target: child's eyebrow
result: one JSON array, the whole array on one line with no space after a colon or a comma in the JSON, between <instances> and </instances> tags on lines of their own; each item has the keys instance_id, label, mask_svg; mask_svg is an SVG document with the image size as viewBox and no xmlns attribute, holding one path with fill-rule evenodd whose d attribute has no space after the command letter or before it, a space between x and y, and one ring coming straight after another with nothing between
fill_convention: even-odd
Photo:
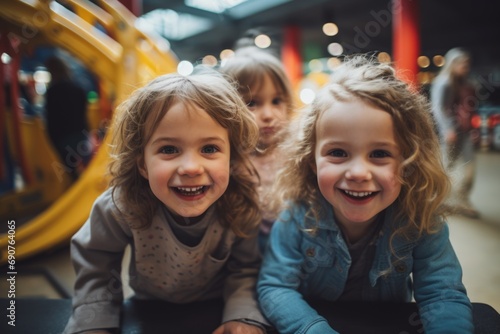
<instances>
[{"instance_id":1,"label":"child's eyebrow","mask_svg":"<svg viewBox=\"0 0 500 334\"><path fill-rule=\"evenodd\" d=\"M207 137L199 139L202 141L216 141L225 142L227 141L222 138L217 136L213 136L215 137Z\"/></svg>"},{"instance_id":2,"label":"child's eyebrow","mask_svg":"<svg viewBox=\"0 0 500 334\"><path fill-rule=\"evenodd\" d=\"M372 143L372 146L381 147L399 147L399 146L396 142L392 141L380 141Z\"/></svg>"},{"instance_id":3,"label":"child's eyebrow","mask_svg":"<svg viewBox=\"0 0 500 334\"><path fill-rule=\"evenodd\" d=\"M158 137L152 141L152 144L160 143L161 142L177 143L181 143L185 140L179 138L173 137ZM199 138L199 142L212 142L216 141L224 143L227 141L221 137L215 136L211 136L213 137L205 137Z\"/></svg>"},{"instance_id":4,"label":"child's eyebrow","mask_svg":"<svg viewBox=\"0 0 500 334\"><path fill-rule=\"evenodd\" d=\"M369 144L370 147L377 148L383 148L387 147L395 149L399 149L399 145L395 142L391 141L377 141ZM343 140L337 140L334 139L323 142L321 146L327 147L336 146L350 146L354 145L352 142Z\"/></svg>"}]
</instances>

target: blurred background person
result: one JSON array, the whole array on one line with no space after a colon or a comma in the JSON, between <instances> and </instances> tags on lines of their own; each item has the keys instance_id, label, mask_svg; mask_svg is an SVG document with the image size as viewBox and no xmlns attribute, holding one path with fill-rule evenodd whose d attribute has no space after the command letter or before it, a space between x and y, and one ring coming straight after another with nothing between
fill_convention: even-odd
<instances>
[{"instance_id":1,"label":"blurred background person","mask_svg":"<svg viewBox=\"0 0 500 334\"><path fill-rule=\"evenodd\" d=\"M450 204L456 213L472 218L479 218L479 214L470 201L470 194L474 184L476 169L474 146L471 135L471 119L474 114L477 100L474 94L475 90L472 82L469 77L471 58L470 54L463 48L452 48L445 54L445 64L431 85L430 96L441 142L445 165L452 176L454 181L454 189ZM458 164L460 160L462 164Z\"/></svg>"},{"instance_id":2,"label":"blurred background person","mask_svg":"<svg viewBox=\"0 0 500 334\"><path fill-rule=\"evenodd\" d=\"M45 65L51 76L51 83L47 90L46 97L45 107L48 135L61 159L67 172L71 175L75 180L90 160L92 151L90 139L89 138L89 127L86 116L87 106L87 98L85 90L73 81L71 75L69 68L65 62L58 57L50 57L45 61Z\"/></svg>"},{"instance_id":3,"label":"blurred background person","mask_svg":"<svg viewBox=\"0 0 500 334\"><path fill-rule=\"evenodd\" d=\"M279 145L283 138L283 132L293 115L294 111L294 99L290 81L281 62L274 53L240 43L242 47L236 50L235 55L228 60L221 68L222 72L238 83L238 90L245 103L254 116L259 128L259 138L257 150L251 155L251 160L259 175L259 193L263 217L259 233L259 247L262 254L266 247L269 234L275 218L266 208L269 197L274 195L269 192L278 172L284 162L279 151Z\"/></svg>"}]
</instances>

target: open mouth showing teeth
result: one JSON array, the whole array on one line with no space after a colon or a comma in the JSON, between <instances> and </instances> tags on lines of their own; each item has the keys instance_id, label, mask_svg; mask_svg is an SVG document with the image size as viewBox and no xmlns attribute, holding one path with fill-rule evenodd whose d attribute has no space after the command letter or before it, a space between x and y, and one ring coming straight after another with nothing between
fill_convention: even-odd
<instances>
[{"instance_id":1,"label":"open mouth showing teeth","mask_svg":"<svg viewBox=\"0 0 500 334\"><path fill-rule=\"evenodd\" d=\"M173 187L174 190L178 193L184 196L194 196L202 194L205 190L206 190L207 186L200 186L196 187Z\"/></svg>"},{"instance_id":2,"label":"open mouth showing teeth","mask_svg":"<svg viewBox=\"0 0 500 334\"><path fill-rule=\"evenodd\" d=\"M374 196L377 192L357 192L345 190L342 190L344 194L351 198L359 200Z\"/></svg>"}]
</instances>

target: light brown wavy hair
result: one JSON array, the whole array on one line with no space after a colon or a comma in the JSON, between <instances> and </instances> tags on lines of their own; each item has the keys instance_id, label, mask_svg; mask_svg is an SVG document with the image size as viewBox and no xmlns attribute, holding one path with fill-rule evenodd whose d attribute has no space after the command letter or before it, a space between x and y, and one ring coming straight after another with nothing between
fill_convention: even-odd
<instances>
[{"instance_id":1,"label":"light brown wavy hair","mask_svg":"<svg viewBox=\"0 0 500 334\"><path fill-rule=\"evenodd\" d=\"M343 102L359 99L368 104L385 111L391 115L394 126L394 134L403 158L398 168L398 178L402 185L400 196L396 199L397 217L408 223L394 232L409 238L416 238L424 233L434 233L442 224L441 216L446 212L442 204L449 192L450 182L442 163L438 140L434 129L434 125L427 99L402 80L397 77L395 69L389 64L379 63L370 55L357 55L346 58L342 65L335 69L330 81L320 91L313 102L290 127L288 137L283 151L288 153L284 168L279 174L274 192L275 196L271 206L275 213L290 204L305 205L310 208L308 215L317 219L322 216L319 205L321 196L314 169L316 137L316 124L321 115L336 102Z\"/></svg>"},{"instance_id":2,"label":"light brown wavy hair","mask_svg":"<svg viewBox=\"0 0 500 334\"><path fill-rule=\"evenodd\" d=\"M266 75L269 75L274 85L283 98L286 105L289 118L292 117L294 109L294 99L293 92L290 81L280 60L273 54L253 46L248 46L237 50L233 57L229 58L225 64L220 69L221 72L227 75L238 83L238 90L245 103L249 103L253 98L250 92L260 90L263 84Z\"/></svg>"},{"instance_id":3,"label":"light brown wavy hair","mask_svg":"<svg viewBox=\"0 0 500 334\"><path fill-rule=\"evenodd\" d=\"M230 57L219 70L222 73L238 83L238 91L244 102L248 105L254 98L251 92L259 92L263 86L266 75L270 78L272 83L282 99L286 107L287 123L295 116L295 109L294 96L290 81L280 60L275 54L263 50L254 46L247 46L236 50L234 56ZM263 191L261 194L261 206L264 218L269 219L269 212L265 211L269 198L274 195ZM288 124L284 124L280 132L276 134L277 142L281 142L285 136L286 128ZM265 149L261 147L256 147L256 153L264 153ZM259 178L257 178L257 184L261 184Z\"/></svg>"},{"instance_id":4,"label":"light brown wavy hair","mask_svg":"<svg viewBox=\"0 0 500 334\"><path fill-rule=\"evenodd\" d=\"M139 173L139 166L143 160L145 146L161 120L171 107L178 102L199 107L204 110L223 127L227 129L230 143L230 176L228 188L215 204L217 213L221 220L222 225L232 229L236 235L245 237L260 223L261 217L259 211L258 198L252 178L257 173L249 159L249 153L253 151L258 139L258 129L253 116L242 101L234 85L215 70L202 69L189 76L170 74L160 76L133 92L129 98L118 106L113 126L112 149L112 159L108 169L111 176L110 184L113 188L113 199L119 209L119 217L126 220L132 228L145 228L149 226L155 213L162 204L153 194L146 179Z\"/></svg>"}]
</instances>

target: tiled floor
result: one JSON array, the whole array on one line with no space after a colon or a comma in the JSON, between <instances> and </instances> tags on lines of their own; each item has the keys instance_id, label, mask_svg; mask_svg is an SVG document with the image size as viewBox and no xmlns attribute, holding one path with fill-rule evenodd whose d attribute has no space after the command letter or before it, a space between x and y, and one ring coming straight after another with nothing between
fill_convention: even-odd
<instances>
[{"instance_id":1,"label":"tiled floor","mask_svg":"<svg viewBox=\"0 0 500 334\"><path fill-rule=\"evenodd\" d=\"M500 313L500 152L484 152L478 154L477 176L471 199L474 204L481 214L481 218L477 220L460 217L452 217L449 222L450 228L450 238L464 270L463 280L471 300L475 302L482 302L491 305Z\"/></svg>"},{"instance_id":2,"label":"tiled floor","mask_svg":"<svg viewBox=\"0 0 500 334\"><path fill-rule=\"evenodd\" d=\"M489 304L500 312L500 152L479 152L478 157L477 182L472 195L472 201L481 213L481 219L475 220L457 216L451 217L449 221L452 242L462 265L464 273L463 280L472 301ZM71 297L75 275L71 266L68 249L65 248L18 263L18 273L16 285L16 298L30 296L52 298L60 298L66 295ZM6 291L6 279L1 279L0 284L0 291ZM57 284L50 284L52 278ZM127 296L131 290L125 290ZM59 289L53 288L59 285Z\"/></svg>"}]
</instances>

